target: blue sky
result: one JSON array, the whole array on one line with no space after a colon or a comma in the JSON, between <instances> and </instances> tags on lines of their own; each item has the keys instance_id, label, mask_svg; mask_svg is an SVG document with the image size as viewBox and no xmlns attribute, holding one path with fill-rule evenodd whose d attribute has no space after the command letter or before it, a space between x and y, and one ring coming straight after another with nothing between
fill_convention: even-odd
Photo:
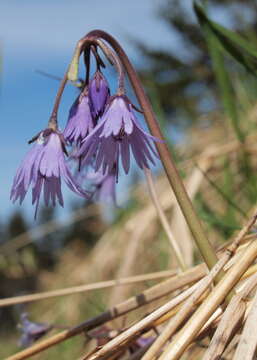
<instances>
[{"instance_id":1,"label":"blue sky","mask_svg":"<svg viewBox=\"0 0 257 360\"><path fill-rule=\"evenodd\" d=\"M0 219L4 220L17 207L9 202L9 193L13 177L17 167L28 149L27 140L44 127L48 119L59 83L34 73L37 68L62 77L71 58L76 41L91 29L100 28L113 34L123 45L134 62L138 63L141 59L128 39L128 35L140 39L146 43L158 47L169 46L172 50L176 39L172 37L165 24L160 21L156 15L159 7L164 2L160 0L121 1L117 0L100 1L90 0L46 0L42 1L30 0L0 0L0 39L3 58L3 70L1 75L0 92L1 143L0 160ZM65 93L60 115L61 126L63 127L67 118L67 112L76 95L75 89L70 87ZM30 221L33 216L33 211L31 205L31 196L29 193L22 208ZM74 198L65 191L66 205Z\"/></svg>"}]
</instances>

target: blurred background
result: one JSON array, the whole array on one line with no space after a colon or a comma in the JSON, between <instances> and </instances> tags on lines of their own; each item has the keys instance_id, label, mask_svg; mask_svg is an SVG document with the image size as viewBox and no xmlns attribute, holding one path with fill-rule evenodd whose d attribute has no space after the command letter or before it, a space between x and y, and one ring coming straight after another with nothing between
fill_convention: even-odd
<instances>
[{"instance_id":1,"label":"blurred background","mask_svg":"<svg viewBox=\"0 0 257 360\"><path fill-rule=\"evenodd\" d=\"M256 131L256 79L257 57L255 53L257 22L257 5L254 1L216 0L202 3L205 13L195 11L191 0L147 0L124 2L113 0L99 2L88 0L35 2L31 0L2 0L0 4L0 112L1 116L0 189L0 297L6 297L72 286L102 280L176 268L166 240L151 205L143 175L134 166L129 176L123 175L118 187L118 208L85 202L64 190L65 209L41 207L36 222L29 192L22 206L10 202L9 193L16 170L28 149L27 141L46 126L60 81L53 77L62 77L70 61L77 40L89 31L99 28L111 33L121 43L139 73L183 177L191 190L195 205L214 244L219 245L236 230L257 198L256 167L254 142L248 151L240 149ZM152 281L132 288L113 289L47 300L29 305L0 308L0 343L5 342L5 348L0 347L0 356L4 357L18 350L19 331L16 327L22 311L27 310L33 320L69 327L152 284ZM201 260L194 250L186 225L179 221L180 213L172 204L166 204L170 191L161 169L159 164L155 170L157 189L178 234L182 232L191 244L184 255L189 266ZM54 359L60 351L64 359L79 356L84 340L80 338L63 344L38 358ZM64 128L69 109L77 95L77 89L70 84L65 92L59 115L60 126ZM199 158L208 151L219 148L221 156L200 170ZM140 241L132 230L140 225L140 218L145 224L144 240ZM224 34L223 26L247 40L244 48L237 38ZM113 90L116 79L114 70L105 71ZM224 145L238 141L238 152L224 150ZM196 188L190 181L193 171L201 172ZM138 258L148 259L138 265ZM221 31L215 24L223 25Z\"/></svg>"}]
</instances>

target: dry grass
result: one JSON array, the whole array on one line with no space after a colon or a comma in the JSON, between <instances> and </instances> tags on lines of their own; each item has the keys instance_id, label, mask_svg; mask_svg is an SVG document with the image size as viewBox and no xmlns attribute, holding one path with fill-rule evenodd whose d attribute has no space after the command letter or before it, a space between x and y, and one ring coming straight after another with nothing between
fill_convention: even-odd
<instances>
[{"instance_id":1,"label":"dry grass","mask_svg":"<svg viewBox=\"0 0 257 360\"><path fill-rule=\"evenodd\" d=\"M63 252L54 273L45 272L40 274L38 288L42 291L48 291L77 286L90 289L86 284L113 280L111 288L84 292L69 292L69 296L61 296L43 299L30 305L30 309L35 318L40 314L40 321L67 325L70 329L53 334L24 351L6 358L12 360L28 358L37 353L38 359L53 359L60 355L62 359L160 359L207 360L219 358L230 359L253 359L256 346L253 327L256 321L256 291L257 283L256 272L257 244L254 229L256 204L246 196L243 186L244 178L240 171L242 145L232 138L224 143L222 137L224 129L221 125L211 130L198 130L190 135L191 153L178 149L187 159L179 165L185 176L185 184L191 199L198 201L222 219L229 216L240 226L239 230L228 229L206 222L205 229L211 242L215 245L219 259L218 265L209 274L204 264L194 266L200 260L191 236L165 178L157 178L155 185L160 207L169 221L173 236L177 242L188 269L181 273L173 256L168 239L144 186L140 185L134 192L138 200L138 208L107 229L92 250L88 251L81 242L75 241ZM216 189L210 179L224 192L224 168L228 162L233 178L231 185L233 196L227 195L235 207ZM136 274L157 273L162 270L176 272L172 277L164 280L146 278L144 282L132 282ZM251 135L246 141L244 148L248 155L251 167L255 169L256 135ZM223 280L214 286L213 279L222 268L226 272ZM137 341L150 337L152 343L142 347ZM12 247L11 242L6 251L14 251L19 244L16 238ZM85 346L83 335L86 330L89 339ZM122 286L115 286L115 279L126 283ZM100 338L94 331L95 327L102 331ZM245 215L236 210L236 206L243 208ZM132 277L131 281L118 280ZM233 207L233 214L226 209ZM89 319L78 326L82 319ZM75 339L68 343L66 339Z\"/></svg>"}]
</instances>

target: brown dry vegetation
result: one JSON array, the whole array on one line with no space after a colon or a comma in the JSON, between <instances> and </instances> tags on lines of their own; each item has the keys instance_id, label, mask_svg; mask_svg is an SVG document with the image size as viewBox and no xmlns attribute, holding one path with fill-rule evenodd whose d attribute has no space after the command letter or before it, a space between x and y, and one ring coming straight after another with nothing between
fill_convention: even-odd
<instances>
[{"instance_id":1,"label":"brown dry vegetation","mask_svg":"<svg viewBox=\"0 0 257 360\"><path fill-rule=\"evenodd\" d=\"M227 210L231 205L226 198L219 193L213 184L224 190L224 167L229 162L230 174L234 180L230 182L231 190L230 200L248 215L244 216L234 208L233 221L239 226L237 230L229 229L227 237L217 223L203 222L209 239L217 250L223 246L223 250L219 250L219 257L228 254L224 249L245 225L249 225L239 239L246 244L238 248L240 256L229 254L222 267L231 269L221 290L209 280L209 284L201 283L202 290L192 290L194 299L182 294L201 279L207 271L205 267L195 267L201 260L190 233L178 207L168 183L163 175L156 179L156 189L160 203L171 225L172 232L180 247L188 269L184 274L179 270L166 235L162 228L145 184L140 185L132 192L138 203L137 208L130 212L114 224L105 229L93 249L89 251L79 239L70 243L61 254L58 265L53 272L42 271L38 277L37 290L41 292L100 282L107 280L128 278L140 274L155 273L165 270L174 271L174 275L165 280L161 279L150 280L77 293L72 293L66 296L58 296L34 302L29 305L30 318L45 322L71 327L110 308L165 281L164 286L155 286L151 296L146 295L143 300L147 302L151 299L161 297L147 305L139 306L135 305L133 310L103 325L104 340L112 338L107 347L96 348L97 342L92 331L86 335L82 332L36 355L35 359L54 359L58 356L64 359L85 359L90 351L94 351L88 358L93 359L105 357L109 359L144 358L137 351L142 351L138 346L131 354L131 349L137 338L163 336L168 323L171 328L169 337L173 334L173 340L164 342L156 351L156 358L166 359L217 359L224 351L223 359L239 359L246 340L250 349L256 346L255 338L245 334L251 327L256 315L256 301L254 297L257 284L255 272L254 260L257 256L256 237L252 231L254 224L252 220L256 205L245 194L244 184L245 179L240 170L243 154L247 154L252 170L256 169L256 134L247 137L244 146L235 140L222 121L217 121L213 128L194 128L187 135L187 148L182 146L175 150L185 159L179 163L187 190L199 210L203 204L221 219L227 217ZM8 337L7 346L0 349L2 358L16 351L17 334ZM28 350L33 352L41 348L42 341L47 343L53 336L66 330L55 329ZM33 256L24 250L21 254L29 269L33 269ZM21 269L13 264L6 271L15 278ZM249 113L249 121L256 121L256 108ZM155 313L163 305L170 307L168 312ZM8 359L22 359L27 357L21 353ZM185 301L189 301L183 310L179 312ZM206 305L211 309L211 314L206 313ZM122 305L117 307L118 311L124 312ZM215 317L207 324L210 317L214 312ZM236 289L236 293L231 294L231 288ZM215 297L220 290L222 295ZM249 280L245 283L245 275Z\"/></svg>"}]
</instances>

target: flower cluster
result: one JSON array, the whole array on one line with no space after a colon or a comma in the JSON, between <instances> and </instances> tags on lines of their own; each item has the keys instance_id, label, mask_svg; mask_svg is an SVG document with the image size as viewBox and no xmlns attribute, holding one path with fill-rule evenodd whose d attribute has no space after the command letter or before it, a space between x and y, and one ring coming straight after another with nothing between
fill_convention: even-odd
<instances>
[{"instance_id":1,"label":"flower cluster","mask_svg":"<svg viewBox=\"0 0 257 360\"><path fill-rule=\"evenodd\" d=\"M129 172L132 153L137 164L141 169L148 168L150 163L155 164L154 158L158 158L154 143L159 140L144 131L140 126L136 117L134 107L123 91L119 91L117 95L111 96L107 81L98 67L91 80L83 84L81 92L71 107L67 123L63 133L58 128L57 123L49 122L48 128L42 131L32 140L36 142L26 156L15 176L11 192L11 198L14 202L18 200L22 202L30 186L32 190L32 204L36 205L35 217L36 216L41 194L43 192L45 204L54 206L57 202L63 207L63 200L61 188L62 179L71 190L82 197L89 198L93 194L84 189L84 183L79 180L83 177L76 177L72 172L67 161L68 154L66 150L67 145L73 148L70 158L79 162L79 170L88 172L88 168L94 171L94 176L88 176L93 184L93 193L97 199L101 200L105 198L111 199L116 204L115 185L118 181L120 164L121 163L125 173Z\"/></svg>"}]
</instances>

